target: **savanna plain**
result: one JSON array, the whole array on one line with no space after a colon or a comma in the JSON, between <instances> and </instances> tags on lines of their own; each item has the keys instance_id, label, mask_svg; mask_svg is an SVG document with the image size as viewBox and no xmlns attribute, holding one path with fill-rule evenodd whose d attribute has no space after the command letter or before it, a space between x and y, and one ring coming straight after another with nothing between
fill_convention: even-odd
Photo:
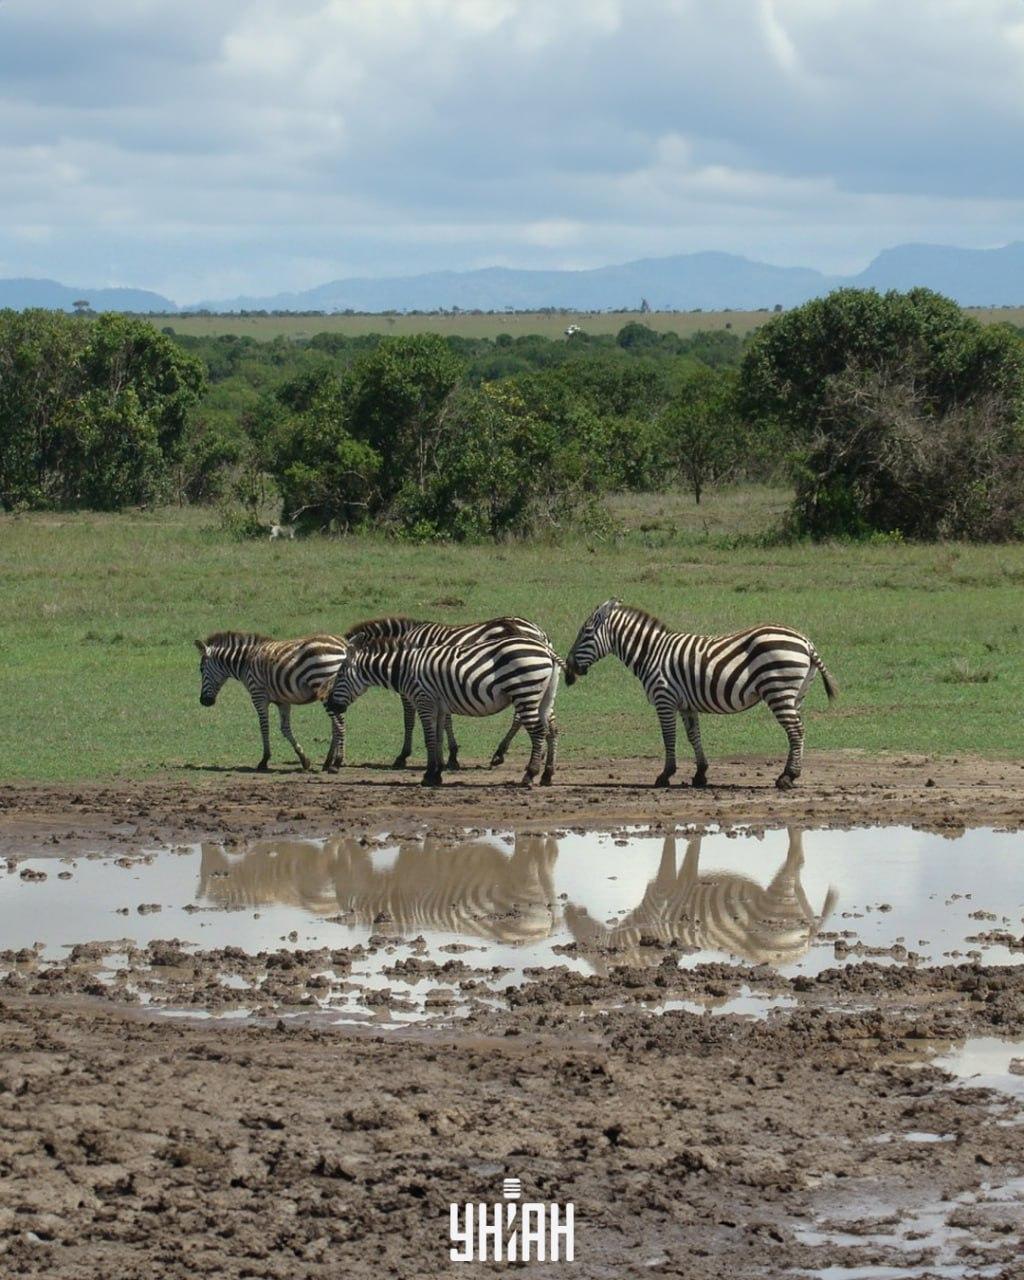
<instances>
[{"instance_id":1,"label":"savanna plain","mask_svg":"<svg viewBox=\"0 0 1024 1280\"><path fill-rule=\"evenodd\" d=\"M748 485L708 493L614 497L609 534L483 546L425 545L373 537L233 541L209 510L168 508L133 514L39 514L0 518L0 617L6 713L0 723L0 1110L0 1273L36 1277L407 1277L449 1274L449 1205L500 1200L503 1177L520 1177L529 1198L575 1204L577 1276L1020 1276L1024 1029L1024 747L1021 546L915 545L892 540L789 544L775 536L789 492ZM420 741L405 772L388 768L402 736L398 700L371 691L348 714L348 765L337 775L301 772L273 722L271 772L258 775L259 730L244 690L229 684L213 709L200 708L196 638L229 627L295 637L391 612L458 622L514 612L540 623L564 656L585 616L614 595L681 629L717 633L777 620L810 635L842 689L830 707L817 681L808 695L805 773L792 794L773 789L785 738L764 708L704 723L710 787L693 791L683 738L677 786L655 792L661 739L639 684L611 658L559 695L560 757L552 788L520 789L523 738L497 771L486 767L505 718L457 723L465 767L436 791L419 788ZM295 710L296 735L311 755L327 751L327 716L315 706ZM559 1276L566 1263L528 1261L527 1275Z\"/></svg>"}]
</instances>

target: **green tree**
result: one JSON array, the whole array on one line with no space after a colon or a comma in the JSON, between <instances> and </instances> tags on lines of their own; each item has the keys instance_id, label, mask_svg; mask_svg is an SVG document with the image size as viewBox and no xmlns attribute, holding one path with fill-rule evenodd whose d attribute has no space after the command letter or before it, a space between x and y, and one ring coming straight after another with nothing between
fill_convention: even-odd
<instances>
[{"instance_id":1,"label":"green tree","mask_svg":"<svg viewBox=\"0 0 1024 1280\"><path fill-rule=\"evenodd\" d=\"M871 290L842 289L793 309L764 325L753 338L741 367L741 400L744 411L751 420L775 419L801 439L809 439L818 425L830 378L851 370L869 371L901 366L914 376L921 402L936 412L945 412L982 394L997 391L1012 414L1024 406L1024 346L1007 326L982 326L949 300L927 289L881 294Z\"/></svg>"},{"instance_id":2,"label":"green tree","mask_svg":"<svg viewBox=\"0 0 1024 1280\"><path fill-rule=\"evenodd\" d=\"M375 350L356 362L347 378L345 392L349 428L353 437L371 449L380 459L378 478L381 501L386 505L409 480L423 490L434 465L434 460L444 429L443 407L466 368L443 338L430 334L382 340Z\"/></svg>"},{"instance_id":3,"label":"green tree","mask_svg":"<svg viewBox=\"0 0 1024 1280\"><path fill-rule=\"evenodd\" d=\"M679 387L677 398L663 416L661 422L667 454L674 467L691 489L698 505L706 488L725 479L735 472L743 460L744 441L736 406L736 381L731 371L716 372L706 368L697 368L688 374Z\"/></svg>"}]
</instances>

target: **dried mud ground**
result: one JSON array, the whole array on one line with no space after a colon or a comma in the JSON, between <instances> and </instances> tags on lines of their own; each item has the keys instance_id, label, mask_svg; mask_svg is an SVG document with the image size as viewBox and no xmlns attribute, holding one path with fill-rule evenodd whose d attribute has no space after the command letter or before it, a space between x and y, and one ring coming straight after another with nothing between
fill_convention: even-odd
<instances>
[{"instance_id":1,"label":"dried mud ground","mask_svg":"<svg viewBox=\"0 0 1024 1280\"><path fill-rule=\"evenodd\" d=\"M839 750L810 755L798 787L782 794L772 784L780 765L777 757L743 757L714 761L706 790L690 789L686 762L668 790L651 787L661 760L630 759L558 768L554 786L527 790L515 785L522 772L507 765L497 772L476 765L447 776L443 788L422 789L419 769L401 771L365 766L330 775L279 765L264 775L245 768L197 770L184 780L179 776L134 782L0 785L0 852L58 846L66 853L102 842L108 847L202 839L241 840L281 834L339 835L361 830L415 831L436 836L467 827L513 825L524 830L576 825L604 828L627 824L860 826L903 823L939 830L1024 825L1024 762L902 754L882 756Z\"/></svg>"},{"instance_id":2,"label":"dried mud ground","mask_svg":"<svg viewBox=\"0 0 1024 1280\"><path fill-rule=\"evenodd\" d=\"M747 1277L811 1273L832 1277L1024 1276L1024 1106L1020 1095L967 1087L933 1064L941 1048L972 1034L1024 1038L1024 968L951 965L926 970L870 963L787 979L765 969L713 964L683 973L669 950L664 964L585 977L559 970L539 974L500 1005L480 1004L466 1021L430 1029L340 1031L298 1017L208 1022L162 1018L118 1002L116 983L94 998L88 968L71 956L48 978L28 972L0 985L0 1275L78 1280L207 1277L417 1277L449 1274L448 1205L498 1199L503 1175L522 1177L528 1197L576 1204L576 1276ZM227 775L73 787L23 786L0 788L0 842L7 856L106 848L128 851L168 840L413 827L442 835L463 827L711 823L824 826L907 823L939 829L1024 825L1024 765L908 757L880 760L849 754L813 757L799 791L775 794L768 760L723 761L709 791L650 791L651 761L565 770L555 787L525 795L473 769L439 792L420 792L417 777L348 769L340 778ZM792 998L764 1019L644 1009L641 1002L677 995L718 997L743 988ZM224 964L224 955L192 954L188 980L198 992ZM524 1264L537 1276L567 1274L566 1264ZM508 1270L477 1263L463 1272Z\"/></svg>"}]
</instances>

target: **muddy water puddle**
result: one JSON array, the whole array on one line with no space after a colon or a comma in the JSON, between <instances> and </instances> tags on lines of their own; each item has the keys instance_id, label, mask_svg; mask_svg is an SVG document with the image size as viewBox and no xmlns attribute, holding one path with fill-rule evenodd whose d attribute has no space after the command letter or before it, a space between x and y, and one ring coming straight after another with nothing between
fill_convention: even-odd
<instances>
[{"instance_id":1,"label":"muddy water puddle","mask_svg":"<svg viewBox=\"0 0 1024 1280\"><path fill-rule=\"evenodd\" d=\"M969 960L1008 965L1024 962L1024 835L979 829L953 839L905 828L656 836L637 832L475 833L456 843L435 840L392 842L387 838L269 839L238 847L207 843L154 851L141 858L92 856L14 859L0 882L0 943L7 972L67 959L71 946L94 968L97 991L114 986L128 998L176 1009L151 976L159 971L169 992L193 949L223 952L223 962L177 1011L239 1017L274 1004L329 1011L336 1020L397 1025L424 1017L449 1018L500 1003L503 991L553 970L600 976L619 966L650 969L727 962L772 969L785 978L864 961L932 965ZM652 1016L675 1010L764 1017L792 1002L782 995L745 990L716 999L647 1001ZM251 957L285 951L304 955L301 993L279 959L257 965Z\"/></svg>"}]
</instances>

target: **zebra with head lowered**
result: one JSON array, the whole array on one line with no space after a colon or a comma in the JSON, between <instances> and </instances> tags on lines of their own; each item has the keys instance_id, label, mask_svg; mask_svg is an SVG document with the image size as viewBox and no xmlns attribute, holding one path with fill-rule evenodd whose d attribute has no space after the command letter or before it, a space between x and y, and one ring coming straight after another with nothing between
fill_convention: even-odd
<instances>
[{"instance_id":1,"label":"zebra with head lowered","mask_svg":"<svg viewBox=\"0 0 1024 1280\"><path fill-rule=\"evenodd\" d=\"M267 769L270 756L268 708L271 703L278 706L281 732L293 747L303 769L310 769L311 762L292 733L290 721L291 707L316 701L318 689L335 674L348 646L343 638L330 635L316 635L289 641L276 641L258 634L226 631L212 634L204 641L196 640L195 644L200 653L201 705L213 706L221 688L229 678L236 678L247 688L258 717L263 745L263 755L257 767L260 772ZM344 759L344 723L342 717L331 714L332 734L330 747L323 766L325 771L335 772Z\"/></svg>"},{"instance_id":2,"label":"zebra with head lowered","mask_svg":"<svg viewBox=\"0 0 1024 1280\"><path fill-rule=\"evenodd\" d=\"M551 646L547 635L533 623L518 617L500 617L478 623L459 625L422 621L398 615L392 615L356 623L345 632L345 639L350 643L362 643L367 641L400 639L407 647L418 648L442 644L471 645L487 639L508 635L521 635ZM392 768L404 768L411 753L416 710L411 700L402 694L404 721L404 736L402 749L392 763ZM458 747L450 714L446 718L444 728L448 743L447 770L459 769ZM508 748L520 728L519 718L515 717L509 730L494 752L490 763L492 768L503 763Z\"/></svg>"},{"instance_id":3,"label":"zebra with head lowered","mask_svg":"<svg viewBox=\"0 0 1024 1280\"><path fill-rule=\"evenodd\" d=\"M801 773L804 733L800 707L816 670L820 671L829 701L837 694L837 686L809 639L783 626L764 625L724 636L705 636L675 632L646 612L612 599L601 604L583 624L566 661L566 681L570 684L606 654L613 653L638 677L657 713L664 742L665 762L654 786L667 786L676 769L676 715L680 715L696 759L695 787L705 787L708 762L703 750L698 717L700 713L726 714L742 711L764 700L788 736L789 751L785 767L775 782L780 789L790 789Z\"/></svg>"},{"instance_id":4,"label":"zebra with head lowered","mask_svg":"<svg viewBox=\"0 0 1024 1280\"><path fill-rule=\"evenodd\" d=\"M350 644L333 680L320 690L329 714L343 716L355 699L372 686L389 688L411 702L419 716L429 759L422 785L439 785L442 780L442 733L446 718L453 714L481 717L514 705L517 720L531 737L532 751L522 784L529 787L539 772L546 740L547 753L541 784L550 784L555 764L557 732L553 712L561 661L547 642L513 632L470 645L450 644L412 648L401 639L358 641Z\"/></svg>"}]
</instances>

